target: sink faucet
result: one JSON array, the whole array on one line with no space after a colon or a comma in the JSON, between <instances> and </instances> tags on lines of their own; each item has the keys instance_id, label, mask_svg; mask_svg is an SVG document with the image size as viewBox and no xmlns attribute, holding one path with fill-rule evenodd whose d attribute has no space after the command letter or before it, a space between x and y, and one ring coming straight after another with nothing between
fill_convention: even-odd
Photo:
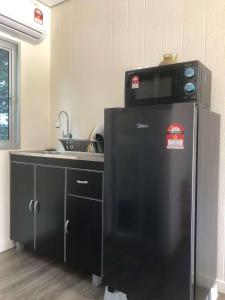
<instances>
[{"instance_id":1,"label":"sink faucet","mask_svg":"<svg viewBox=\"0 0 225 300\"><path fill-rule=\"evenodd\" d=\"M61 128L61 117L63 113L66 117L66 119L67 125L66 134L64 133L64 129L62 132L63 138L71 138L72 136L69 131L69 117L67 112L65 111L60 111L60 113L58 115L58 121L56 127L57 128Z\"/></svg>"}]
</instances>

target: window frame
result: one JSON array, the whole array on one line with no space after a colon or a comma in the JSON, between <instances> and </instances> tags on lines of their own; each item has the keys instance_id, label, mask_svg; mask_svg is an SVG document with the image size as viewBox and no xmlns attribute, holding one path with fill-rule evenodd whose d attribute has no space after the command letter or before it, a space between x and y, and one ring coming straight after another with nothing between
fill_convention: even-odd
<instances>
[{"instance_id":1,"label":"window frame","mask_svg":"<svg viewBox=\"0 0 225 300\"><path fill-rule=\"evenodd\" d=\"M0 48L9 52L9 116L8 120L9 124L9 140L0 140L0 150L11 150L20 148L20 122L19 118L18 83L18 44L12 42L7 39L0 37Z\"/></svg>"}]
</instances>

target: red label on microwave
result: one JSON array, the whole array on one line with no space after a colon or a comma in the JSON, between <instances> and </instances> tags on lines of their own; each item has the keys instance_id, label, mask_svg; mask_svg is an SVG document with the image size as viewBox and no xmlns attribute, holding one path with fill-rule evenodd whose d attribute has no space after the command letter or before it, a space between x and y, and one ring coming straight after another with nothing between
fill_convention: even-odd
<instances>
[{"instance_id":1,"label":"red label on microwave","mask_svg":"<svg viewBox=\"0 0 225 300\"><path fill-rule=\"evenodd\" d=\"M34 21L39 24L42 25L43 25L43 15L42 11L38 8L35 8L34 13Z\"/></svg>"},{"instance_id":2,"label":"red label on microwave","mask_svg":"<svg viewBox=\"0 0 225 300\"><path fill-rule=\"evenodd\" d=\"M140 85L140 80L139 76L136 75L132 77L132 82L131 87L132 85L132 89L138 89Z\"/></svg>"},{"instance_id":3,"label":"red label on microwave","mask_svg":"<svg viewBox=\"0 0 225 300\"><path fill-rule=\"evenodd\" d=\"M184 149L184 128L181 124L175 123L169 126L167 130L167 149Z\"/></svg>"}]
</instances>

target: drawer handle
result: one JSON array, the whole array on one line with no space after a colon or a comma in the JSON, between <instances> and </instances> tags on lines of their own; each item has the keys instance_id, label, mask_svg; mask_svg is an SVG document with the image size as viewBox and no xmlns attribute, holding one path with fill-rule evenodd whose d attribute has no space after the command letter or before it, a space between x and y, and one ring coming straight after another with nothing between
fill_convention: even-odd
<instances>
[{"instance_id":1,"label":"drawer handle","mask_svg":"<svg viewBox=\"0 0 225 300\"><path fill-rule=\"evenodd\" d=\"M68 219L65 223L65 233L68 234L69 233L68 230L69 221Z\"/></svg>"},{"instance_id":2,"label":"drawer handle","mask_svg":"<svg viewBox=\"0 0 225 300\"><path fill-rule=\"evenodd\" d=\"M29 204L29 209L31 213L33 213L34 207L34 200L31 200Z\"/></svg>"},{"instance_id":3,"label":"drawer handle","mask_svg":"<svg viewBox=\"0 0 225 300\"><path fill-rule=\"evenodd\" d=\"M86 180L84 181L78 180L75 181L79 184L87 185L88 183L88 181Z\"/></svg>"}]
</instances>

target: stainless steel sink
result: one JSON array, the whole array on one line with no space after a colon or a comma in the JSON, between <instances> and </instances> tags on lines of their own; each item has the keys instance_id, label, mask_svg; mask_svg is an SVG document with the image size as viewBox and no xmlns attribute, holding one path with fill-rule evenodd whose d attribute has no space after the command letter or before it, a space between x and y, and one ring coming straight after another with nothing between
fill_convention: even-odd
<instances>
[{"instance_id":1,"label":"stainless steel sink","mask_svg":"<svg viewBox=\"0 0 225 300\"><path fill-rule=\"evenodd\" d=\"M49 155L54 156L73 156L74 160L77 156L78 158L78 154L74 152L64 151L48 150L36 150L32 151L25 151L30 154L35 154L43 156Z\"/></svg>"},{"instance_id":2,"label":"stainless steel sink","mask_svg":"<svg viewBox=\"0 0 225 300\"><path fill-rule=\"evenodd\" d=\"M51 151L45 150L41 150L39 151L32 151L33 153L48 154L60 155L71 156L80 156L78 157L85 156L83 157L90 156L100 157L103 155L101 154L89 152L83 152L67 151L59 151L49 150Z\"/></svg>"}]
</instances>

